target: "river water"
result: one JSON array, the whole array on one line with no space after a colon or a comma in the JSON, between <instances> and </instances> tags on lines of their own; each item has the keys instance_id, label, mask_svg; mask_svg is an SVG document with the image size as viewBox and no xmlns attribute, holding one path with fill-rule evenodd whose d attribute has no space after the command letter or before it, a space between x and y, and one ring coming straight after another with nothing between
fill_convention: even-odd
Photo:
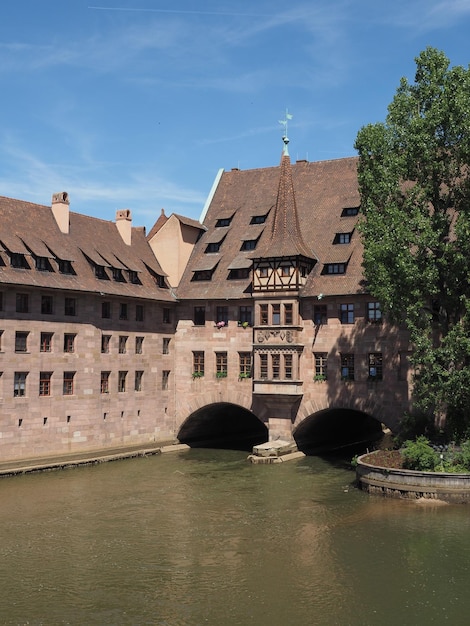
<instances>
[{"instance_id":1,"label":"river water","mask_svg":"<svg viewBox=\"0 0 470 626\"><path fill-rule=\"evenodd\" d=\"M428 506L370 496L353 487L354 474L342 462L312 457L274 466L249 465L244 452L202 449L0 480L0 625L83 625L232 626L389 625L468 624L470 604L470 509L465 506Z\"/></svg>"}]
</instances>

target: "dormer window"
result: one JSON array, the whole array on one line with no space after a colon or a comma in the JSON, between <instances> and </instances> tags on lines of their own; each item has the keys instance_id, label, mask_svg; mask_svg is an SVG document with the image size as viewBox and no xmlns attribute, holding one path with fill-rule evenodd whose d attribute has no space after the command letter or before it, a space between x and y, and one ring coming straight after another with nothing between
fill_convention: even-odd
<instances>
[{"instance_id":1,"label":"dormer window","mask_svg":"<svg viewBox=\"0 0 470 626\"><path fill-rule=\"evenodd\" d=\"M250 225L263 224L265 223L267 218L267 214L263 215L258 215L252 216L252 217L250 221Z\"/></svg>"},{"instance_id":2,"label":"dormer window","mask_svg":"<svg viewBox=\"0 0 470 626\"><path fill-rule=\"evenodd\" d=\"M258 239L250 239L252 240L247 240L243 241L240 250L242 251L246 251L255 250L257 243Z\"/></svg>"},{"instance_id":3,"label":"dormer window","mask_svg":"<svg viewBox=\"0 0 470 626\"><path fill-rule=\"evenodd\" d=\"M213 242L208 244L205 250L205 253L215 253L219 252L222 242L223 241L219 242Z\"/></svg>"},{"instance_id":4,"label":"dormer window","mask_svg":"<svg viewBox=\"0 0 470 626\"><path fill-rule=\"evenodd\" d=\"M108 277L105 270L105 267L101 265L95 265L94 268L95 272L95 276L100 279L108 279Z\"/></svg>"},{"instance_id":5,"label":"dormer window","mask_svg":"<svg viewBox=\"0 0 470 626\"><path fill-rule=\"evenodd\" d=\"M57 259L58 266L59 270L60 273L65 274L74 274L74 272L71 261L67 260Z\"/></svg>"},{"instance_id":6,"label":"dormer window","mask_svg":"<svg viewBox=\"0 0 470 626\"><path fill-rule=\"evenodd\" d=\"M354 216L358 215L359 211L359 207L347 207L342 209L341 217L345 217Z\"/></svg>"},{"instance_id":7,"label":"dormer window","mask_svg":"<svg viewBox=\"0 0 470 626\"><path fill-rule=\"evenodd\" d=\"M233 214L232 216L224 217L218 219L215 225L216 228L226 227L230 226L232 220Z\"/></svg>"},{"instance_id":8,"label":"dormer window","mask_svg":"<svg viewBox=\"0 0 470 626\"><path fill-rule=\"evenodd\" d=\"M35 264L36 270L43 271L52 271L52 268L49 260L47 257L39 256L35 258Z\"/></svg>"},{"instance_id":9,"label":"dormer window","mask_svg":"<svg viewBox=\"0 0 470 626\"><path fill-rule=\"evenodd\" d=\"M352 233L350 232L346 232L344 233L337 233L335 236L333 243L336 244L349 244L351 241Z\"/></svg>"},{"instance_id":10,"label":"dormer window","mask_svg":"<svg viewBox=\"0 0 470 626\"><path fill-rule=\"evenodd\" d=\"M138 274L137 271L133 270L128 270L128 278L130 283L135 284L139 284Z\"/></svg>"},{"instance_id":11,"label":"dormer window","mask_svg":"<svg viewBox=\"0 0 470 626\"><path fill-rule=\"evenodd\" d=\"M329 274L344 274L346 270L346 264L344 263L330 263L325 265L325 269L324 273Z\"/></svg>"},{"instance_id":12,"label":"dormer window","mask_svg":"<svg viewBox=\"0 0 470 626\"><path fill-rule=\"evenodd\" d=\"M16 253L10 253L10 260L11 266L15 268L26 269L30 269L30 267L26 260L26 259L24 254Z\"/></svg>"},{"instance_id":13,"label":"dormer window","mask_svg":"<svg viewBox=\"0 0 470 626\"><path fill-rule=\"evenodd\" d=\"M113 280L117 282L125 282L125 280L121 269L119 268L112 268Z\"/></svg>"},{"instance_id":14,"label":"dormer window","mask_svg":"<svg viewBox=\"0 0 470 626\"><path fill-rule=\"evenodd\" d=\"M198 270L200 271L195 271L192 280L195 281L209 281L213 278L212 277L213 270Z\"/></svg>"}]
</instances>

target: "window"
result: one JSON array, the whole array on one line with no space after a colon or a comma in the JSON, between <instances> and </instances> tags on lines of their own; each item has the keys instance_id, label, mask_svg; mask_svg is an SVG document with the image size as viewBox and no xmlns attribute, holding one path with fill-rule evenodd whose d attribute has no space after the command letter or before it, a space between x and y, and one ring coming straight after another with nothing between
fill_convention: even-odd
<instances>
[{"instance_id":1,"label":"window","mask_svg":"<svg viewBox=\"0 0 470 626\"><path fill-rule=\"evenodd\" d=\"M24 254L16 253L12 253L11 252L10 257L11 266L15 268L27 269L31 269L27 262Z\"/></svg>"},{"instance_id":2,"label":"window","mask_svg":"<svg viewBox=\"0 0 470 626\"><path fill-rule=\"evenodd\" d=\"M230 280L244 279L249 278L250 274L250 269L248 268L235 268L237 269L232 269L229 271L228 278Z\"/></svg>"},{"instance_id":3,"label":"window","mask_svg":"<svg viewBox=\"0 0 470 626\"><path fill-rule=\"evenodd\" d=\"M214 270L195 270L194 273L192 280L195 281L210 281L212 277L213 271Z\"/></svg>"},{"instance_id":4,"label":"window","mask_svg":"<svg viewBox=\"0 0 470 626\"><path fill-rule=\"evenodd\" d=\"M346 324L350 324L354 323L354 304L350 303L345 304L340 304L340 319L341 323Z\"/></svg>"},{"instance_id":5,"label":"window","mask_svg":"<svg viewBox=\"0 0 470 626\"><path fill-rule=\"evenodd\" d=\"M74 298L66 297L64 303L64 314L67 316L75 316L76 314L76 299Z\"/></svg>"},{"instance_id":6,"label":"window","mask_svg":"<svg viewBox=\"0 0 470 626\"><path fill-rule=\"evenodd\" d=\"M256 215L252 217L250 221L250 225L259 224L261 224L265 223L267 215Z\"/></svg>"},{"instance_id":7,"label":"window","mask_svg":"<svg viewBox=\"0 0 470 626\"><path fill-rule=\"evenodd\" d=\"M15 336L15 352L27 353L27 341L29 333L30 332L16 331Z\"/></svg>"},{"instance_id":8,"label":"window","mask_svg":"<svg viewBox=\"0 0 470 626\"><path fill-rule=\"evenodd\" d=\"M315 371L314 380L327 380L327 353L315 353L314 357L315 361Z\"/></svg>"},{"instance_id":9,"label":"window","mask_svg":"<svg viewBox=\"0 0 470 626\"><path fill-rule=\"evenodd\" d=\"M144 320L144 306L140 304L136 304L135 313L135 320L139 322L143 322Z\"/></svg>"},{"instance_id":10,"label":"window","mask_svg":"<svg viewBox=\"0 0 470 626\"><path fill-rule=\"evenodd\" d=\"M170 371L168 370L163 370L162 373L162 390L168 390L169 380Z\"/></svg>"},{"instance_id":11,"label":"window","mask_svg":"<svg viewBox=\"0 0 470 626\"><path fill-rule=\"evenodd\" d=\"M370 353L368 356L368 376L370 380L382 380L382 372L383 374L382 365L382 353Z\"/></svg>"},{"instance_id":12,"label":"window","mask_svg":"<svg viewBox=\"0 0 470 626\"><path fill-rule=\"evenodd\" d=\"M256 269L260 278L267 278L268 276L268 268L266 267L260 267Z\"/></svg>"},{"instance_id":13,"label":"window","mask_svg":"<svg viewBox=\"0 0 470 626\"><path fill-rule=\"evenodd\" d=\"M52 348L52 341L53 333L46 332L42 332L40 336L40 352L51 352Z\"/></svg>"},{"instance_id":14,"label":"window","mask_svg":"<svg viewBox=\"0 0 470 626\"><path fill-rule=\"evenodd\" d=\"M164 307L162 313L162 319L163 323L167 324L171 323L171 312L169 308Z\"/></svg>"},{"instance_id":15,"label":"window","mask_svg":"<svg viewBox=\"0 0 470 626\"><path fill-rule=\"evenodd\" d=\"M293 307L292 303L288 303L284 304L284 324L287 325L292 325L293 323Z\"/></svg>"},{"instance_id":16,"label":"window","mask_svg":"<svg viewBox=\"0 0 470 626\"><path fill-rule=\"evenodd\" d=\"M26 394L26 382L27 372L14 372L14 397L24 397Z\"/></svg>"},{"instance_id":17,"label":"window","mask_svg":"<svg viewBox=\"0 0 470 626\"><path fill-rule=\"evenodd\" d=\"M254 239L250 240L244 240L240 248L241 251L246 251L255 250L256 248L257 243L258 239Z\"/></svg>"},{"instance_id":18,"label":"window","mask_svg":"<svg viewBox=\"0 0 470 626\"><path fill-rule=\"evenodd\" d=\"M48 295L42 295L41 298L41 314L52 314L53 312L53 300L52 296Z\"/></svg>"},{"instance_id":19,"label":"window","mask_svg":"<svg viewBox=\"0 0 470 626\"><path fill-rule=\"evenodd\" d=\"M341 376L342 380L354 380L354 354L341 354Z\"/></svg>"},{"instance_id":20,"label":"window","mask_svg":"<svg viewBox=\"0 0 470 626\"><path fill-rule=\"evenodd\" d=\"M335 236L333 243L336 244L349 244L351 240L352 233L350 232L346 232L348 233L337 233Z\"/></svg>"},{"instance_id":21,"label":"window","mask_svg":"<svg viewBox=\"0 0 470 626\"><path fill-rule=\"evenodd\" d=\"M250 326L252 325L252 312L253 310L251 306L240 306L239 309L239 321L242 325L246 324Z\"/></svg>"},{"instance_id":22,"label":"window","mask_svg":"<svg viewBox=\"0 0 470 626\"><path fill-rule=\"evenodd\" d=\"M269 318L268 317L268 305L266 304L261 304L260 307L260 324L263 325L268 325Z\"/></svg>"},{"instance_id":23,"label":"window","mask_svg":"<svg viewBox=\"0 0 470 626\"><path fill-rule=\"evenodd\" d=\"M143 350L143 345L144 337L140 336L136 336L135 339L135 353L138 354L142 354Z\"/></svg>"},{"instance_id":24,"label":"window","mask_svg":"<svg viewBox=\"0 0 470 626\"><path fill-rule=\"evenodd\" d=\"M75 372L73 372L67 371L69 372L64 372L63 377L63 395L73 395L74 391L74 380Z\"/></svg>"},{"instance_id":25,"label":"window","mask_svg":"<svg viewBox=\"0 0 470 626\"><path fill-rule=\"evenodd\" d=\"M120 303L119 308L119 319L122 320L127 320L128 318L128 307L127 303Z\"/></svg>"},{"instance_id":26,"label":"window","mask_svg":"<svg viewBox=\"0 0 470 626\"><path fill-rule=\"evenodd\" d=\"M249 352L239 352L239 378L250 378L252 369L252 354Z\"/></svg>"},{"instance_id":27,"label":"window","mask_svg":"<svg viewBox=\"0 0 470 626\"><path fill-rule=\"evenodd\" d=\"M327 324L327 306L325 305L314 305L314 324L317 325Z\"/></svg>"},{"instance_id":28,"label":"window","mask_svg":"<svg viewBox=\"0 0 470 626\"><path fill-rule=\"evenodd\" d=\"M263 379L267 379L268 377L268 355L266 354L260 354L260 378Z\"/></svg>"},{"instance_id":29,"label":"window","mask_svg":"<svg viewBox=\"0 0 470 626\"><path fill-rule=\"evenodd\" d=\"M105 270L105 267L101 265L94 265L94 268L95 276L100 279L108 279L108 277Z\"/></svg>"},{"instance_id":30,"label":"window","mask_svg":"<svg viewBox=\"0 0 470 626\"><path fill-rule=\"evenodd\" d=\"M218 219L215 225L216 228L222 227L226 227L230 225L232 218L232 216L228 217L226 217Z\"/></svg>"},{"instance_id":31,"label":"window","mask_svg":"<svg viewBox=\"0 0 470 626\"><path fill-rule=\"evenodd\" d=\"M140 282L139 280L137 271L133 270L128 270L128 278L130 283L135 284L139 284Z\"/></svg>"},{"instance_id":32,"label":"window","mask_svg":"<svg viewBox=\"0 0 470 626\"><path fill-rule=\"evenodd\" d=\"M104 319L110 319L111 317L111 302L107 301L103 301L101 304L101 317Z\"/></svg>"},{"instance_id":33,"label":"window","mask_svg":"<svg viewBox=\"0 0 470 626\"><path fill-rule=\"evenodd\" d=\"M284 354L284 378L287 379L292 379L293 377L293 355L291 354Z\"/></svg>"},{"instance_id":34,"label":"window","mask_svg":"<svg viewBox=\"0 0 470 626\"><path fill-rule=\"evenodd\" d=\"M36 257L35 258L35 266L36 270L41 271L52 271L52 268L48 258L46 257L38 256Z\"/></svg>"},{"instance_id":35,"label":"window","mask_svg":"<svg viewBox=\"0 0 470 626\"><path fill-rule=\"evenodd\" d=\"M280 377L280 354L276 353L271 354L272 374L272 379L279 379Z\"/></svg>"},{"instance_id":36,"label":"window","mask_svg":"<svg viewBox=\"0 0 470 626\"><path fill-rule=\"evenodd\" d=\"M113 280L117 282L125 282L124 275L123 277L122 269L118 268L112 268L112 270Z\"/></svg>"},{"instance_id":37,"label":"window","mask_svg":"<svg viewBox=\"0 0 470 626\"><path fill-rule=\"evenodd\" d=\"M216 323L220 322L224 322L225 325L227 325L229 320L228 311L228 307L226 306L217 306L216 311Z\"/></svg>"},{"instance_id":38,"label":"window","mask_svg":"<svg viewBox=\"0 0 470 626\"><path fill-rule=\"evenodd\" d=\"M102 371L101 373L100 386L100 392L101 394L105 394L109 393L109 384L110 372L108 371Z\"/></svg>"},{"instance_id":39,"label":"window","mask_svg":"<svg viewBox=\"0 0 470 626\"><path fill-rule=\"evenodd\" d=\"M74 274L74 272L71 261L67 260L65 260L57 259L58 264L59 272L63 274Z\"/></svg>"},{"instance_id":40,"label":"window","mask_svg":"<svg viewBox=\"0 0 470 626\"><path fill-rule=\"evenodd\" d=\"M345 272L345 267L346 267L344 263L333 263L329 264L325 264L325 273L330 274L344 274Z\"/></svg>"},{"instance_id":41,"label":"window","mask_svg":"<svg viewBox=\"0 0 470 626\"><path fill-rule=\"evenodd\" d=\"M219 242L212 242L207 245L205 251L205 253L218 253L222 244L223 240Z\"/></svg>"},{"instance_id":42,"label":"window","mask_svg":"<svg viewBox=\"0 0 470 626\"><path fill-rule=\"evenodd\" d=\"M367 302L367 321L373 323L380 323L382 320L382 315L379 302Z\"/></svg>"},{"instance_id":43,"label":"window","mask_svg":"<svg viewBox=\"0 0 470 626\"><path fill-rule=\"evenodd\" d=\"M3 310L3 292L0 292L0 311Z\"/></svg>"},{"instance_id":44,"label":"window","mask_svg":"<svg viewBox=\"0 0 470 626\"><path fill-rule=\"evenodd\" d=\"M291 266L284 265L280 267L281 271L281 276L284 277L289 277L291 274Z\"/></svg>"},{"instance_id":45,"label":"window","mask_svg":"<svg viewBox=\"0 0 470 626\"><path fill-rule=\"evenodd\" d=\"M137 393L138 392L142 391L142 381L144 372L142 371L135 371L135 380L134 389Z\"/></svg>"},{"instance_id":46,"label":"window","mask_svg":"<svg viewBox=\"0 0 470 626\"><path fill-rule=\"evenodd\" d=\"M64 352L68 353L72 353L74 352L75 344L75 339L76 335L71 333L65 333L64 336Z\"/></svg>"},{"instance_id":47,"label":"window","mask_svg":"<svg viewBox=\"0 0 470 626\"><path fill-rule=\"evenodd\" d=\"M195 307L194 308L194 325L203 326L205 325L205 307L203 306L197 306Z\"/></svg>"},{"instance_id":48,"label":"window","mask_svg":"<svg viewBox=\"0 0 470 626\"><path fill-rule=\"evenodd\" d=\"M272 324L275 325L279 325L281 321L281 305L277 303L272 305Z\"/></svg>"},{"instance_id":49,"label":"window","mask_svg":"<svg viewBox=\"0 0 470 626\"><path fill-rule=\"evenodd\" d=\"M27 313L29 310L29 295L24 293L17 293L16 296L16 312L21 313Z\"/></svg>"},{"instance_id":50,"label":"window","mask_svg":"<svg viewBox=\"0 0 470 626\"><path fill-rule=\"evenodd\" d=\"M216 378L223 378L227 377L227 352L216 352Z\"/></svg>"},{"instance_id":51,"label":"window","mask_svg":"<svg viewBox=\"0 0 470 626\"><path fill-rule=\"evenodd\" d=\"M126 390L126 385L127 371L119 371L118 374L118 392L125 392Z\"/></svg>"},{"instance_id":52,"label":"window","mask_svg":"<svg viewBox=\"0 0 470 626\"><path fill-rule=\"evenodd\" d=\"M127 345L128 336L119 336L119 346L118 350L120 354L125 354Z\"/></svg>"},{"instance_id":53,"label":"window","mask_svg":"<svg viewBox=\"0 0 470 626\"><path fill-rule=\"evenodd\" d=\"M342 210L341 217L353 216L357 215L359 211L359 207L347 207Z\"/></svg>"},{"instance_id":54,"label":"window","mask_svg":"<svg viewBox=\"0 0 470 626\"><path fill-rule=\"evenodd\" d=\"M162 354L169 354L170 338L164 337L162 341Z\"/></svg>"},{"instance_id":55,"label":"window","mask_svg":"<svg viewBox=\"0 0 470 626\"><path fill-rule=\"evenodd\" d=\"M199 377L204 376L204 351L193 351L193 377Z\"/></svg>"},{"instance_id":56,"label":"window","mask_svg":"<svg viewBox=\"0 0 470 626\"><path fill-rule=\"evenodd\" d=\"M102 335L101 340L101 353L109 353L110 349L110 345L111 335Z\"/></svg>"},{"instance_id":57,"label":"window","mask_svg":"<svg viewBox=\"0 0 470 626\"><path fill-rule=\"evenodd\" d=\"M51 382L52 372L40 372L39 379L39 396L51 396Z\"/></svg>"}]
</instances>

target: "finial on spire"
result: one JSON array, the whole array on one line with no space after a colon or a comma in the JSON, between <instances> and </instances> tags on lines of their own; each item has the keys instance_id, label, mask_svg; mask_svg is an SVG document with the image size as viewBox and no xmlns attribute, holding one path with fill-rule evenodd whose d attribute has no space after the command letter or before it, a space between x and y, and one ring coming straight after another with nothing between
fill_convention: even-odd
<instances>
[{"instance_id":1,"label":"finial on spire","mask_svg":"<svg viewBox=\"0 0 470 626\"><path fill-rule=\"evenodd\" d=\"M279 120L279 122L284 128L283 136L282 139L284 143L284 148L283 153L287 155L288 155L288 143L289 143L287 127L288 129L288 121L292 119L293 118L292 114L289 114L288 110L286 107L285 116L283 120Z\"/></svg>"}]
</instances>

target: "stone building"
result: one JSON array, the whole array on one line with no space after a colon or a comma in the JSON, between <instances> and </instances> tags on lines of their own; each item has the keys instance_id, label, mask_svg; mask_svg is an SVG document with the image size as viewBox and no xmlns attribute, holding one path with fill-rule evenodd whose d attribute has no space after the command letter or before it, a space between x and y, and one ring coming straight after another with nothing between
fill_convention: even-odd
<instances>
[{"instance_id":1,"label":"stone building","mask_svg":"<svg viewBox=\"0 0 470 626\"><path fill-rule=\"evenodd\" d=\"M319 446L332 435L354 440L382 423L394 430L409 404L408 339L405 331L388 326L378 304L367 292L361 269L362 249L357 227L360 203L355 157L323 162L290 161L286 137L279 166L245 171L219 171L200 222L176 215L161 214L150 232L132 226L130 210L118 211L114 223L71 212L67 193L54 194L51 207L0 197L0 459L17 459L178 440L197 445L235 445L241 441L259 443L268 439L294 439L303 448Z\"/></svg>"}]
</instances>

